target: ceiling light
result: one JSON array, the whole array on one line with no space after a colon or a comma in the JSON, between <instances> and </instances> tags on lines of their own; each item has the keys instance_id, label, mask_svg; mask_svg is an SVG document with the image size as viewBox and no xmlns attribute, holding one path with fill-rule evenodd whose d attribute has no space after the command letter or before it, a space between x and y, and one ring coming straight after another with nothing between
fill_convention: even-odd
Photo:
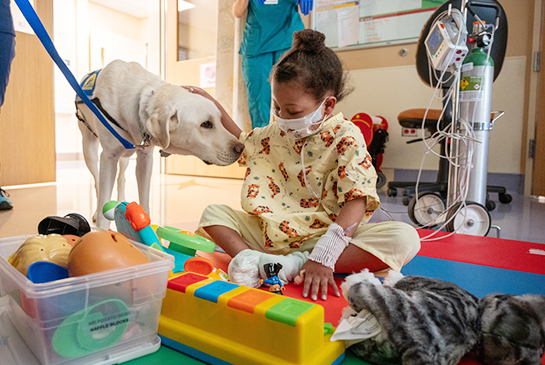
<instances>
[{"instance_id":1,"label":"ceiling light","mask_svg":"<svg viewBox=\"0 0 545 365\"><path fill-rule=\"evenodd\" d=\"M179 12L190 9L195 7L195 5L186 1L182 0L178 0L178 12Z\"/></svg>"}]
</instances>

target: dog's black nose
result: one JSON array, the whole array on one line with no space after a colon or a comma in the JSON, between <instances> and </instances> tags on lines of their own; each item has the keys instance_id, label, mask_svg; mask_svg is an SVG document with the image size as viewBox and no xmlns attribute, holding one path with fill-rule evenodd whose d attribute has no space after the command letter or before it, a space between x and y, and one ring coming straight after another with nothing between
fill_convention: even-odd
<instances>
[{"instance_id":1,"label":"dog's black nose","mask_svg":"<svg viewBox=\"0 0 545 365\"><path fill-rule=\"evenodd\" d=\"M245 147L244 144L240 143L237 143L234 148L236 152L236 153L241 154Z\"/></svg>"}]
</instances>

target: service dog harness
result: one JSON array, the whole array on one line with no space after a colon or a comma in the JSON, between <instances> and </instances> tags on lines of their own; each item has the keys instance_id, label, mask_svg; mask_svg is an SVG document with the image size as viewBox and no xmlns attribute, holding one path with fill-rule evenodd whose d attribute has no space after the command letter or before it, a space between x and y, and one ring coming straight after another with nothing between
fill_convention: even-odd
<instances>
[{"instance_id":1,"label":"service dog harness","mask_svg":"<svg viewBox=\"0 0 545 365\"><path fill-rule=\"evenodd\" d=\"M82 89L85 93L107 119L114 125L123 131L127 133L129 132L121 126L102 106L98 97L92 98L95 88L97 78L102 69L100 69L90 73L85 76L80 85ZM142 144L135 147L147 147L151 145L152 136L146 131L144 126L140 119L139 110L138 111L138 122L141 135L143 141ZM92 132L95 137L98 137L95 131L91 127L87 121L76 112L77 119L81 122ZM78 105L84 103L81 99L75 99L76 109Z\"/></svg>"}]
</instances>

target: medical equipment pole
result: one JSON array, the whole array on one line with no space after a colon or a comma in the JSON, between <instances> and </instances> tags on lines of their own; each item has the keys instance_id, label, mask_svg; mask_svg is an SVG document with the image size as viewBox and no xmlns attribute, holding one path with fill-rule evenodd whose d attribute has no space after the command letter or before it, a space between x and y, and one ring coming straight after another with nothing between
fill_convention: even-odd
<instances>
[{"instance_id":1,"label":"medical equipment pole","mask_svg":"<svg viewBox=\"0 0 545 365\"><path fill-rule=\"evenodd\" d=\"M449 138L446 145L448 149L447 153L451 162L449 165L449 177L447 195L447 207L450 207L456 199L459 192L458 175L459 167L458 169L459 142L457 139ZM458 133L458 127L459 103L459 89L457 86L460 80L460 68L456 66L454 73L454 86L451 97L452 101L452 116L450 133Z\"/></svg>"},{"instance_id":2,"label":"medical equipment pole","mask_svg":"<svg viewBox=\"0 0 545 365\"><path fill-rule=\"evenodd\" d=\"M449 176L447 192L447 207L451 207L454 202L459 191L459 183L458 174L459 170L458 166L459 158L459 140L450 138L446 145L451 162L449 165ZM452 93L452 108L451 133L458 133L459 102L460 95L458 86L460 81L460 76L461 70L457 63L452 66L454 69L453 73L454 75L454 85ZM463 15L462 19L466 20L466 6L467 0L461 2L460 11ZM465 20L461 26L462 27L466 27Z\"/></svg>"}]
</instances>

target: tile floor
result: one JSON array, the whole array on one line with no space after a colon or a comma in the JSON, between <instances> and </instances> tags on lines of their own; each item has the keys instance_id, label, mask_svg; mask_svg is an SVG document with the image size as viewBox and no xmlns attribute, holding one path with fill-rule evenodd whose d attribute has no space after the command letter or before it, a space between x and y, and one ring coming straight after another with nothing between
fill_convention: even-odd
<instances>
[{"instance_id":1,"label":"tile floor","mask_svg":"<svg viewBox=\"0 0 545 365\"><path fill-rule=\"evenodd\" d=\"M37 234L37 224L44 218L50 215L64 216L69 213L79 213L91 221L96 202L92 178L82 161L77 162L58 162L57 183L34 186L4 187L10 194L15 208L10 211L0 211L0 238L26 234ZM154 174L152 178L150 215L153 223L160 225L167 225L191 231L195 229L201 214L205 207L211 203L227 204L238 209L241 180L158 174ZM491 212L492 224L501 227L501 238L541 243L545 243L545 205L530 197L513 194L513 201L509 204L500 204L497 200L497 196L491 196L498 206ZM379 194L382 200L382 206L394 219L412 223L409 218L406 207L402 205L400 194L396 197L387 197L385 190L380 190ZM137 200L136 180L133 178L135 161L131 161L127 174L126 202ZM381 221L390 219L386 213L377 211L371 221ZM496 236L496 231L492 230L488 236Z\"/></svg>"}]
</instances>

